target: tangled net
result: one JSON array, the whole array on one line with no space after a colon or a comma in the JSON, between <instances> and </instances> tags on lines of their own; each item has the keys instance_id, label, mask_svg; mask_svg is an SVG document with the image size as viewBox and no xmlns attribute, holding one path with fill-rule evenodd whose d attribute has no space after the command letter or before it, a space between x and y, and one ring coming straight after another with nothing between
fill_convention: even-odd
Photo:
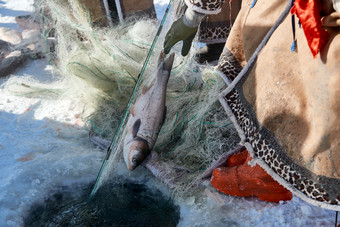
<instances>
[{"instance_id":1,"label":"tangled net","mask_svg":"<svg viewBox=\"0 0 340 227\"><path fill-rule=\"evenodd\" d=\"M73 96L84 106L84 113L82 117L86 120L88 129L104 139L111 140L115 133L125 112L126 106L158 27L158 21L146 18L131 20L122 24L117 24L114 28L94 26L91 20L89 10L77 1L57 0L41 0L36 3L44 30L43 34L47 37L53 35L57 40L54 53L46 53L53 61L65 86L56 92L58 98ZM167 116L154 148L162 161L174 163L191 171L177 180L174 190L180 194L192 193L198 176L215 160L223 153L235 147L239 140L235 130L216 98L225 85L210 65L197 65L192 56L186 57L181 56L176 45L173 49L176 55L167 90ZM156 45L144 76L140 90L144 84L150 84L154 78L158 56L162 48L165 34L172 20L168 19ZM195 50L194 46L190 55L194 55Z\"/></svg>"}]
</instances>

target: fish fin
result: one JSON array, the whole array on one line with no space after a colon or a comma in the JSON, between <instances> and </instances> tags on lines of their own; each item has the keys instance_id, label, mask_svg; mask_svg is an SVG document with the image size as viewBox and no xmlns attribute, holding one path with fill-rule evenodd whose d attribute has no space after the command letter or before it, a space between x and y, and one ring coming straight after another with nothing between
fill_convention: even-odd
<instances>
[{"instance_id":1,"label":"fish fin","mask_svg":"<svg viewBox=\"0 0 340 227\"><path fill-rule=\"evenodd\" d=\"M129 111L132 115L134 118L135 114L135 107L133 104L129 109Z\"/></svg>"},{"instance_id":2,"label":"fish fin","mask_svg":"<svg viewBox=\"0 0 340 227\"><path fill-rule=\"evenodd\" d=\"M159 67L160 65L164 60L166 56L167 55L163 52L165 51L161 51L159 56L157 64L158 64Z\"/></svg>"},{"instance_id":3,"label":"fish fin","mask_svg":"<svg viewBox=\"0 0 340 227\"><path fill-rule=\"evenodd\" d=\"M140 127L141 123L141 119L139 119L141 118L137 119L134 123L132 127L132 131L133 137L136 137Z\"/></svg>"}]
</instances>

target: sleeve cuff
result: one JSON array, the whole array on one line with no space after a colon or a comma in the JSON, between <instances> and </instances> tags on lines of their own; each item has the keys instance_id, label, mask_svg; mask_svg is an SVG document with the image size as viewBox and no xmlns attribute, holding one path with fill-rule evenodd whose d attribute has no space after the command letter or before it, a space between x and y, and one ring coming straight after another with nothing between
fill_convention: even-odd
<instances>
[{"instance_id":1,"label":"sleeve cuff","mask_svg":"<svg viewBox=\"0 0 340 227\"><path fill-rule=\"evenodd\" d=\"M206 14L199 13L189 8L188 8L185 13L183 17L183 23L187 26L192 28L197 27L198 27L201 21L205 15Z\"/></svg>"},{"instance_id":2,"label":"sleeve cuff","mask_svg":"<svg viewBox=\"0 0 340 227\"><path fill-rule=\"evenodd\" d=\"M206 6L203 6L203 1L208 1L209 3L209 0L184 0L184 1L188 8L198 13L209 15L212 15L217 14L221 12L222 5L224 2L224 0L217 0L217 4L213 5L213 7L210 7L211 4L206 4Z\"/></svg>"}]
</instances>

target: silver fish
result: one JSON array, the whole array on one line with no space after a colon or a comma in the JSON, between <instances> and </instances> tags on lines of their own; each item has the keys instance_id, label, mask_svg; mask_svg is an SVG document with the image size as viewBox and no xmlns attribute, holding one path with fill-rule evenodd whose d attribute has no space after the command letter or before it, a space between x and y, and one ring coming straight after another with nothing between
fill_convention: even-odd
<instances>
[{"instance_id":1,"label":"silver fish","mask_svg":"<svg viewBox=\"0 0 340 227\"><path fill-rule=\"evenodd\" d=\"M15 21L16 21L20 28L25 29L31 30L32 29L36 30L36 29L40 30L42 27L35 19L33 15L23 15L15 17Z\"/></svg>"},{"instance_id":2,"label":"silver fish","mask_svg":"<svg viewBox=\"0 0 340 227\"><path fill-rule=\"evenodd\" d=\"M9 43L5 41L1 40L0 41L0 61L4 58L10 53L13 48L13 46Z\"/></svg>"},{"instance_id":3,"label":"silver fish","mask_svg":"<svg viewBox=\"0 0 340 227\"><path fill-rule=\"evenodd\" d=\"M7 55L6 57L0 60L0 77L5 77L9 75L19 68L25 64L25 62L29 60L30 58L30 52L24 53L23 54L24 50L16 50Z\"/></svg>"},{"instance_id":4,"label":"silver fish","mask_svg":"<svg viewBox=\"0 0 340 227\"><path fill-rule=\"evenodd\" d=\"M177 165L172 162L168 160L164 161L160 159L155 151L151 151L147 157L141 164L153 174L157 178L164 183L170 188L175 188L177 183L188 174L192 172L192 170L182 166ZM111 143L110 141L104 139L94 135L94 134L90 133L89 136L90 141L99 148L103 150L103 151L107 151Z\"/></svg>"},{"instance_id":5,"label":"silver fish","mask_svg":"<svg viewBox=\"0 0 340 227\"><path fill-rule=\"evenodd\" d=\"M22 35L21 32L8 28L4 27L0 27L0 39L7 42L13 44L11 45L16 45L21 43L22 39Z\"/></svg>"},{"instance_id":6,"label":"silver fish","mask_svg":"<svg viewBox=\"0 0 340 227\"><path fill-rule=\"evenodd\" d=\"M156 78L154 84L148 88L144 87L142 93L135 103L130 109L130 117L127 124L128 131L125 137L123 152L125 162L129 170L134 170L150 153L155 143L165 119L166 109L165 103L166 99L166 92L167 86L174 59L174 54L172 54L166 59L163 50L159 57Z\"/></svg>"}]
</instances>

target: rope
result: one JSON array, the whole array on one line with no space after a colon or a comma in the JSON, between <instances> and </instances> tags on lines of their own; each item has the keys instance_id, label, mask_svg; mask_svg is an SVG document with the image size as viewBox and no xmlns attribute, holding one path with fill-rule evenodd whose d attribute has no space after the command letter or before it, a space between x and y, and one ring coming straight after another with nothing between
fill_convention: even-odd
<instances>
[{"instance_id":1,"label":"rope","mask_svg":"<svg viewBox=\"0 0 340 227\"><path fill-rule=\"evenodd\" d=\"M292 26L293 38L293 42L291 47L291 51L296 51L296 35L295 20L295 15L292 15Z\"/></svg>"},{"instance_id":2,"label":"rope","mask_svg":"<svg viewBox=\"0 0 340 227\"><path fill-rule=\"evenodd\" d=\"M256 0L253 0L251 7L252 8L255 6Z\"/></svg>"},{"instance_id":3,"label":"rope","mask_svg":"<svg viewBox=\"0 0 340 227\"><path fill-rule=\"evenodd\" d=\"M117 150L117 146L115 146L119 135L123 125L127 117L129 109L136 93L140 83L141 83L142 77L144 73L147 66L156 43L161 32L163 28L164 23L169 11L173 1L174 0L170 0L170 1L165 12L162 20L155 36L152 44L147 56L140 73L138 77L137 83L136 83L132 94L130 97L129 101L125 110L125 113L120 125L113 139L112 140L99 172L97 178L96 177L96 182L91 192L89 200L91 200L94 196L98 186L99 181L110 157L111 156L112 150Z\"/></svg>"}]
</instances>

